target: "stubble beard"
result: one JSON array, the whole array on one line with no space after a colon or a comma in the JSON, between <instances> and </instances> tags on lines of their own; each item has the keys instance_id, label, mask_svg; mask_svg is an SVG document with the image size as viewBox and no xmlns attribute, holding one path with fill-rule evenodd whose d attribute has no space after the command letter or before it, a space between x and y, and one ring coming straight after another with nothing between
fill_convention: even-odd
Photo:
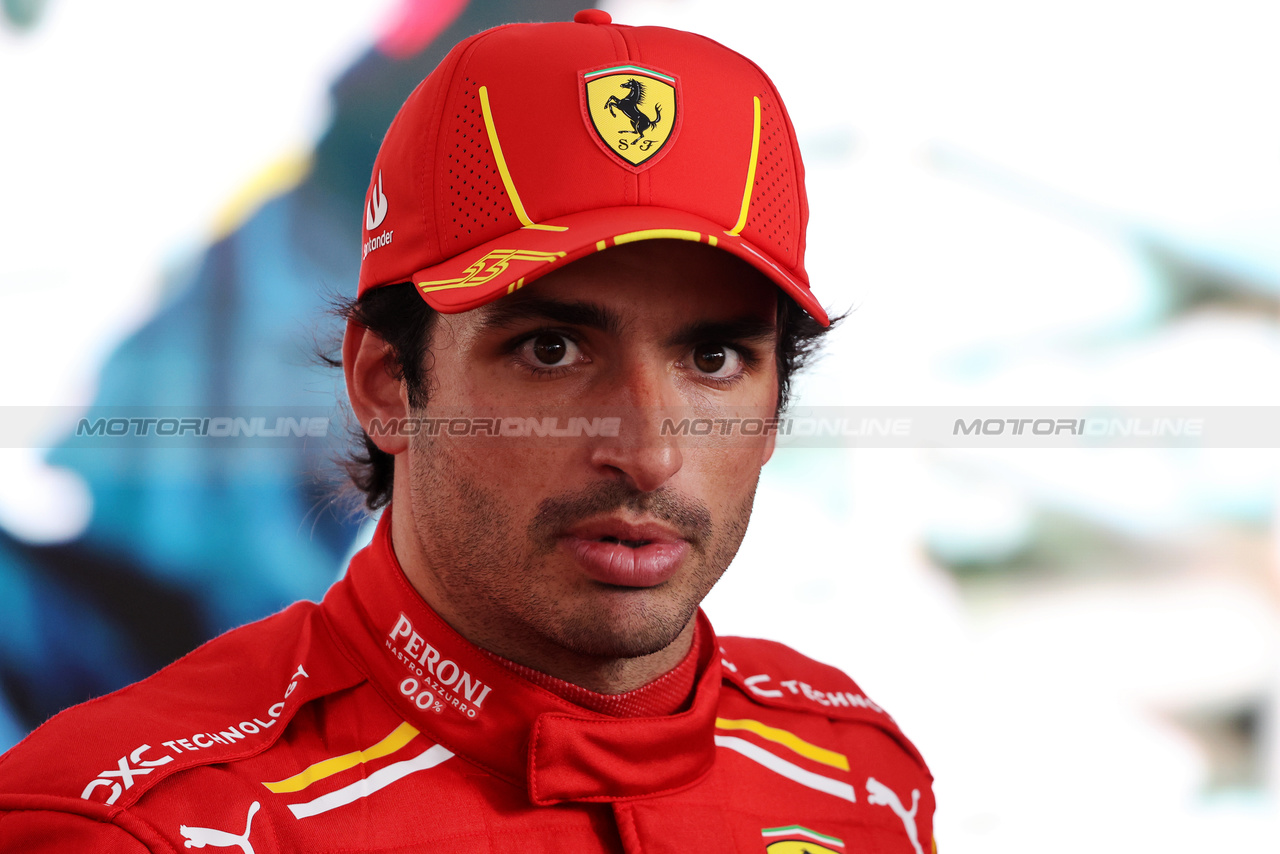
<instances>
[{"instance_id":1,"label":"stubble beard","mask_svg":"<svg viewBox=\"0 0 1280 854\"><path fill-rule=\"evenodd\" d=\"M744 499L717 523L704 503L666 489L644 494L620 480L602 480L579 492L559 494L541 501L533 518L524 524L505 508L500 496L468 477L454 455L453 443L433 437L418 437L413 440L411 501L414 521L429 571L453 613L466 619L466 626L453 626L478 645L511 659L537 668L534 657L557 650L602 663L656 654L673 643L693 618L700 603L732 561L746 533L758 478L752 481ZM675 527L690 543L688 564L660 588L640 589L592 587L588 596L564 600L555 586L559 578L547 565L556 557L558 535L575 522L617 509L641 512Z\"/></svg>"}]
</instances>

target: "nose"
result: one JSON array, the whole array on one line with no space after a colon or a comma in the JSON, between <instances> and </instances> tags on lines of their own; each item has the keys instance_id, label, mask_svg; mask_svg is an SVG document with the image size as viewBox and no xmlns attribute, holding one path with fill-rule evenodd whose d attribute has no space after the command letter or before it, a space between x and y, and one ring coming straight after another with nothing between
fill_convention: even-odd
<instances>
[{"instance_id":1,"label":"nose","mask_svg":"<svg viewBox=\"0 0 1280 854\"><path fill-rule=\"evenodd\" d=\"M591 462L594 467L624 480L641 492L652 492L666 484L683 466L683 457L673 430L662 430L663 420L670 420L679 397L662 365L645 366L637 365L603 380L612 383L608 397L620 409L621 417L617 435L600 439L592 449Z\"/></svg>"}]
</instances>

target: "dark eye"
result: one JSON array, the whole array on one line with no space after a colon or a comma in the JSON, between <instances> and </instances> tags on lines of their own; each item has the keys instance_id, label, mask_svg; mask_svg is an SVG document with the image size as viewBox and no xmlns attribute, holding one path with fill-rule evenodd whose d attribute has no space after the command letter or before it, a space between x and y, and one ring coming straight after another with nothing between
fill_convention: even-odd
<instances>
[{"instance_id":1,"label":"dark eye","mask_svg":"<svg viewBox=\"0 0 1280 854\"><path fill-rule=\"evenodd\" d=\"M552 333L544 333L532 339L531 352L537 361L545 365L555 365L563 359L568 351L568 345L563 336Z\"/></svg>"},{"instance_id":2,"label":"dark eye","mask_svg":"<svg viewBox=\"0 0 1280 854\"><path fill-rule=\"evenodd\" d=\"M695 367L704 373L713 374L721 370L724 366L727 359L727 353L723 346L712 344L700 345L694 349L693 358Z\"/></svg>"},{"instance_id":3,"label":"dark eye","mask_svg":"<svg viewBox=\"0 0 1280 854\"><path fill-rule=\"evenodd\" d=\"M740 374L743 369L742 355L734 348L714 343L704 343L694 347L690 355L691 364L700 374L718 379L730 379Z\"/></svg>"},{"instance_id":4,"label":"dark eye","mask_svg":"<svg viewBox=\"0 0 1280 854\"><path fill-rule=\"evenodd\" d=\"M534 369L567 367L584 361L583 353L576 342L562 334L548 331L539 333L521 343L517 349L520 359Z\"/></svg>"}]
</instances>

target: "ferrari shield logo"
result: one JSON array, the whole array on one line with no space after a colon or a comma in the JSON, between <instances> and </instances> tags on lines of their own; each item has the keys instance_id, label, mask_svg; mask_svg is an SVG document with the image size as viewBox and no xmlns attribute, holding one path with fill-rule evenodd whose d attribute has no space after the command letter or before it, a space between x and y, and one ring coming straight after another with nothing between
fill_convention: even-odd
<instances>
[{"instance_id":1,"label":"ferrari shield logo","mask_svg":"<svg viewBox=\"0 0 1280 854\"><path fill-rule=\"evenodd\" d=\"M582 73L584 111L601 146L633 171L639 171L652 161L672 140L678 127L679 111L679 83L675 76L636 65L620 65Z\"/></svg>"},{"instance_id":2,"label":"ferrari shield logo","mask_svg":"<svg viewBox=\"0 0 1280 854\"><path fill-rule=\"evenodd\" d=\"M761 831L765 841L767 854L842 854L845 848L844 840L798 825L791 825L783 827L766 828Z\"/></svg>"},{"instance_id":3,"label":"ferrari shield logo","mask_svg":"<svg viewBox=\"0 0 1280 854\"><path fill-rule=\"evenodd\" d=\"M766 851L770 854L838 854L837 850L806 840L782 840L767 845Z\"/></svg>"}]
</instances>

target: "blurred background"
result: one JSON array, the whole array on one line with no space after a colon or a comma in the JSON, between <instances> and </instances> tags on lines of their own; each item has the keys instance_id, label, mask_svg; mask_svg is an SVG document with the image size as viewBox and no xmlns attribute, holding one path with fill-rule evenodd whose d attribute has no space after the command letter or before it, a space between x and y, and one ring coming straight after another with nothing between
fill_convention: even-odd
<instances>
[{"instance_id":1,"label":"blurred background","mask_svg":"<svg viewBox=\"0 0 1280 854\"><path fill-rule=\"evenodd\" d=\"M136 0L0 0L0 283L5 321L0 356L0 750L58 710L141 678L209 637L302 598L319 599L370 527L332 502L342 380L310 356L337 329L323 312L331 296L355 292L363 198L380 136L405 96L459 38L508 20L567 20L583 3L452 0L182 4ZM752 57L770 73L790 108L807 166L811 211L808 270L822 302L849 315L798 390L796 406L1245 407L1260 414L1280 404L1280 12L1272 2L739 2L628 0L601 4L621 23L668 25L704 33ZM914 738L936 774L938 848L949 852L1265 851L1280 835L1280 441L1249 447L783 448L765 470L747 543L706 607L720 634L765 635L847 670ZM336 441L166 447L154 442L77 443L71 435L79 419L134 406L218 414L254 406L332 415Z\"/></svg>"}]
</instances>

